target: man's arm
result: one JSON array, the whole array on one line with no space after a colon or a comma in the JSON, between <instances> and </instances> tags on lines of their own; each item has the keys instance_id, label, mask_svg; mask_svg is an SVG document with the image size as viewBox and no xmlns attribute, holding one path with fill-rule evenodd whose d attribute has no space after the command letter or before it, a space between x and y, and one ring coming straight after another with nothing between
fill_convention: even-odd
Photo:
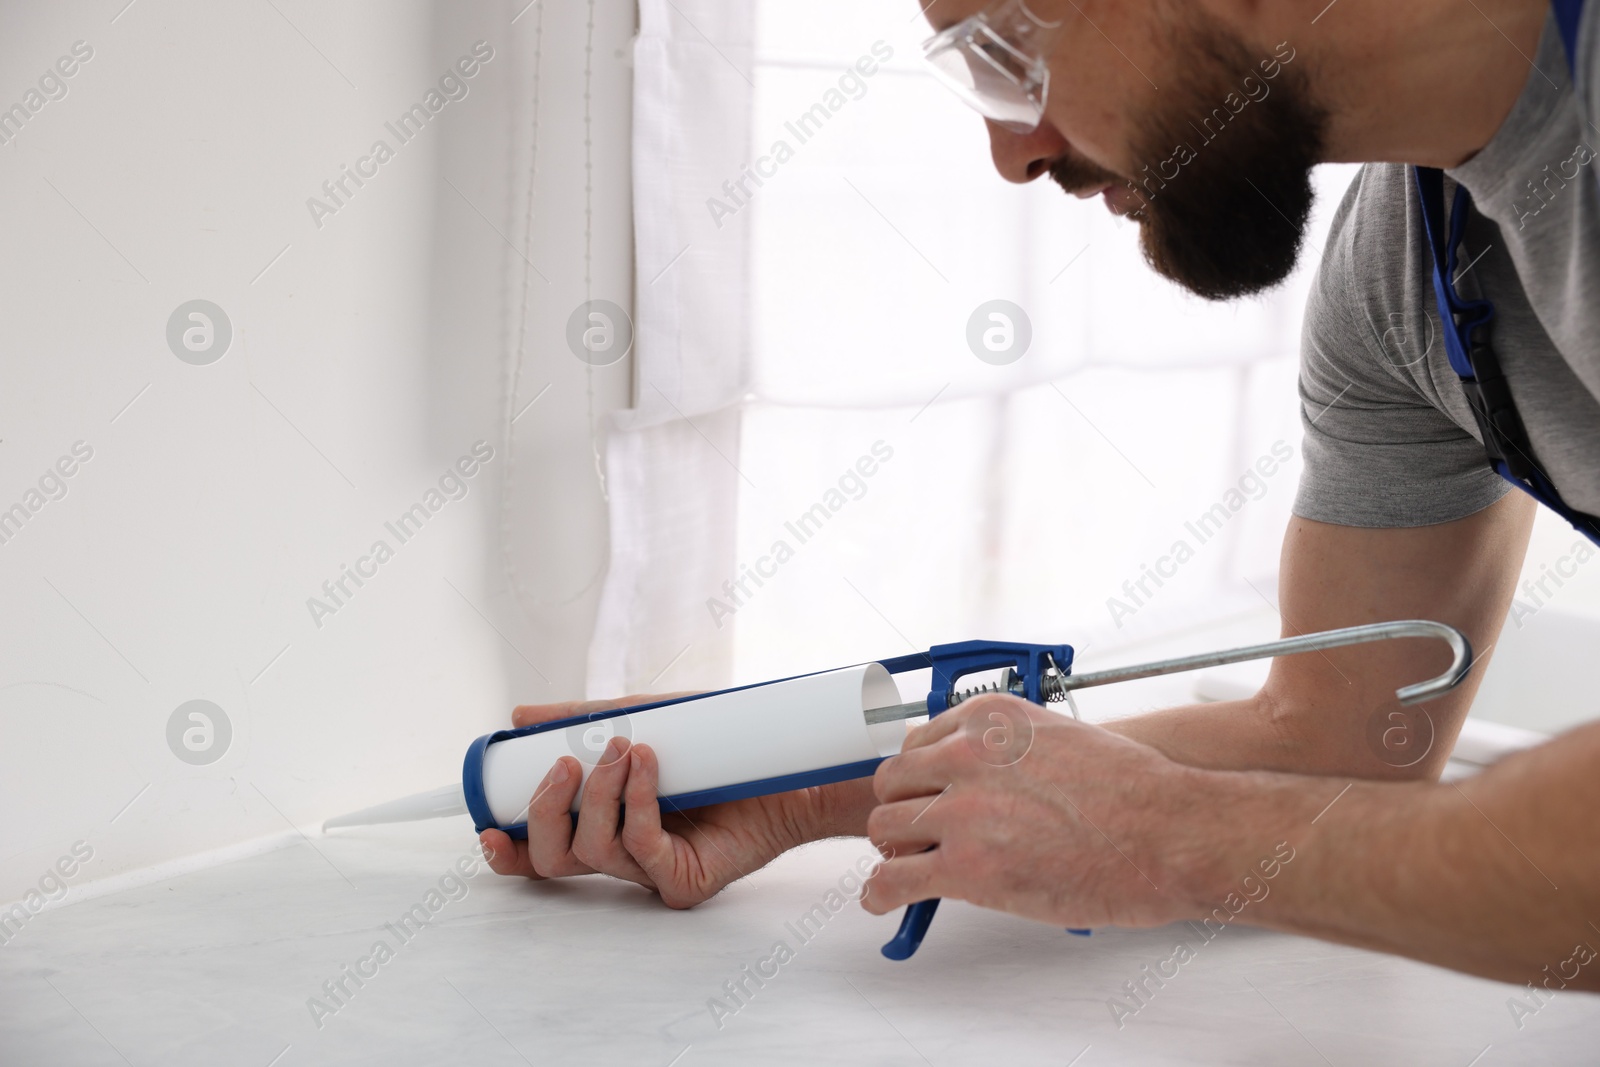
<instances>
[{"instance_id":1,"label":"man's arm","mask_svg":"<svg viewBox=\"0 0 1600 1067\"><path fill-rule=\"evenodd\" d=\"M1179 764L1145 746L1005 696L976 699L913 731L902 755L883 764L874 780L881 803L870 816L870 838L889 858L869 882L863 905L877 915L928 897L953 897L1064 927L1147 926L1189 919L1209 932L1236 922L1294 932L1395 953L1496 979L1600 990L1600 820L1600 724L1589 725L1460 783L1376 782L1253 771L1209 771ZM1016 761L996 759L989 743L1001 719L1013 725L1007 736L1020 738Z\"/></svg>"},{"instance_id":2,"label":"man's arm","mask_svg":"<svg viewBox=\"0 0 1600 1067\"><path fill-rule=\"evenodd\" d=\"M1600 724L1590 724L1456 784L1357 783L1301 834L1291 824L1282 831L1299 851L1255 912L1240 915L1250 923L1403 955L1492 978L1558 988L1600 989L1600 836L1600 774ZM1331 784L1292 779L1264 783L1259 789L1246 782L1222 784L1225 792L1237 789L1244 821L1265 816L1264 806L1292 800L1298 814L1320 809ZM1237 858L1259 846L1234 840L1227 851Z\"/></svg>"},{"instance_id":3,"label":"man's arm","mask_svg":"<svg viewBox=\"0 0 1600 1067\"><path fill-rule=\"evenodd\" d=\"M1424 705L1433 729L1432 747L1421 761L1403 768L1373 749L1369 732L1372 719L1400 710L1393 691L1441 672L1450 660L1443 646L1425 639L1405 639L1281 658L1274 662L1265 687L1252 699L1168 709L1106 724L1109 730L1152 746L1181 763L1216 769L1261 769L1374 778L1438 778L1468 709L1511 601L1536 507L1525 494L1514 492L1475 514L1454 522L1413 528L1373 529L1338 526L1294 517L1286 533L1280 568L1280 601L1284 636L1397 619L1427 619L1452 624L1469 637L1479 663L1456 691Z\"/></svg>"},{"instance_id":4,"label":"man's arm","mask_svg":"<svg viewBox=\"0 0 1600 1067\"><path fill-rule=\"evenodd\" d=\"M1116 724L1122 736L1001 696L973 700L912 731L902 754L879 767L868 835L888 858L871 881L863 906L880 915L912 901L945 895L1061 926L1145 926L1188 919L1214 929L1235 922L1295 932L1407 956L1481 975L1548 988L1600 988L1600 736L1600 723L1588 725L1460 783L1361 780L1438 776L1474 688L1425 705L1437 729L1434 751L1412 768L1392 768L1369 746L1366 724L1373 712L1394 707L1393 687L1428 676L1436 653L1396 644L1278 660L1262 699L1174 710ZM1505 611L1531 520L1531 507L1519 493L1459 522L1410 530L1355 530L1297 521L1286 544L1283 589L1288 633L1409 616L1440 619L1464 629L1485 652ZM1015 756L992 751L996 736L1016 748ZM1280 774L1274 767L1303 767L1311 774Z\"/></svg>"},{"instance_id":5,"label":"man's arm","mask_svg":"<svg viewBox=\"0 0 1600 1067\"><path fill-rule=\"evenodd\" d=\"M1423 706L1434 735L1425 757L1404 768L1375 751L1368 733L1371 720L1399 710L1395 689L1440 673L1450 656L1436 641L1404 639L1276 659L1263 689L1251 699L1170 708L1104 724L1106 729L1151 746L1176 761L1197 767L1234 770L1257 769L1381 779L1436 779L1445 765L1510 605L1537 506L1524 493L1512 492L1480 511L1459 521L1413 528L1377 529L1340 526L1293 517L1285 536L1280 564L1280 599L1284 637L1380 621L1417 618L1448 623L1468 635L1478 663L1456 691ZM807 838L862 834L876 801L867 782L850 782L821 791L804 818Z\"/></svg>"}]
</instances>

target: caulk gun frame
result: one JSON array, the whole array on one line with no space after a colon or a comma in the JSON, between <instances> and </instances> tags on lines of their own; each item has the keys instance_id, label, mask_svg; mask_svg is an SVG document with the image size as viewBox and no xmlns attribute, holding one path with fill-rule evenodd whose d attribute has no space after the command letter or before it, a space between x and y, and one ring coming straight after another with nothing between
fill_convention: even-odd
<instances>
[{"instance_id":1,"label":"caulk gun frame","mask_svg":"<svg viewBox=\"0 0 1600 1067\"><path fill-rule=\"evenodd\" d=\"M1066 697L1073 690L1177 673L1221 665L1405 637L1431 637L1449 644L1454 658L1449 668L1436 678L1397 689L1396 695L1401 705L1411 705L1434 699L1459 685L1473 665L1473 652L1468 638L1452 626L1428 620L1402 620L1330 630L1256 645L1080 674L1058 674L1051 679L1052 688ZM925 701L867 710L866 721L870 724L920 717L929 712Z\"/></svg>"},{"instance_id":2,"label":"caulk gun frame","mask_svg":"<svg viewBox=\"0 0 1600 1067\"><path fill-rule=\"evenodd\" d=\"M1059 682L1064 689L1072 690L1252 660L1405 637L1431 637L1448 643L1454 656L1450 667L1436 678L1399 688L1395 693L1401 705L1411 705L1431 700L1452 690L1462 681L1473 665L1473 651L1466 636L1452 626L1428 620L1401 620L1332 630L1229 650L1206 653L1120 668L1067 676Z\"/></svg>"}]
</instances>

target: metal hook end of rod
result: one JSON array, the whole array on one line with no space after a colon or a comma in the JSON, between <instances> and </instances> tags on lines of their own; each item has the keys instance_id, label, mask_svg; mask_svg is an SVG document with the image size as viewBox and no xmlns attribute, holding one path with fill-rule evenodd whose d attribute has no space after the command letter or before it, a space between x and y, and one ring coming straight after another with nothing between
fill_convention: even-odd
<instances>
[{"instance_id":1,"label":"metal hook end of rod","mask_svg":"<svg viewBox=\"0 0 1600 1067\"><path fill-rule=\"evenodd\" d=\"M1444 673L1433 679L1403 687L1396 691L1397 698L1402 705L1408 706L1428 701L1455 689L1470 671L1475 662L1474 653L1470 642L1462 632L1449 625L1425 620L1409 620L1401 623L1388 624L1397 628L1391 636L1399 637L1404 636L1432 637L1445 641L1451 648L1453 655L1452 664Z\"/></svg>"},{"instance_id":2,"label":"metal hook end of rod","mask_svg":"<svg viewBox=\"0 0 1600 1067\"><path fill-rule=\"evenodd\" d=\"M1403 637L1427 637L1442 640L1452 648L1453 659L1449 668L1438 677L1397 689L1396 697L1405 706L1433 699L1455 688L1472 668L1473 651L1465 635L1452 626L1428 620L1398 620L1313 633L1242 648L1201 654L1084 674L1071 675L1061 681L1062 688L1070 690L1158 676L1252 660L1322 650Z\"/></svg>"}]
</instances>

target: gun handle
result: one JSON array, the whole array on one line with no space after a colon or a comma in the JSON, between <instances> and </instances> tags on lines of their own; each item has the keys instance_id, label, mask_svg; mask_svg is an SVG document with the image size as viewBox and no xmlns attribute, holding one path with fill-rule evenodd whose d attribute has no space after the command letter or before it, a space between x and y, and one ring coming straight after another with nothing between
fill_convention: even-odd
<instances>
[{"instance_id":1,"label":"gun handle","mask_svg":"<svg viewBox=\"0 0 1600 1067\"><path fill-rule=\"evenodd\" d=\"M881 948L882 954L892 960L903 961L913 955L920 945L933 919L940 902L937 897L908 905L900 926L894 937Z\"/></svg>"}]
</instances>

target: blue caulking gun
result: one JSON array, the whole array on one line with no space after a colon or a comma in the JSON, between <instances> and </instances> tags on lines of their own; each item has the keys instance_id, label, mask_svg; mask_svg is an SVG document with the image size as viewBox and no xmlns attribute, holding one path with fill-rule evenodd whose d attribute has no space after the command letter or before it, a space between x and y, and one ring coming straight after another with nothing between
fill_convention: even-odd
<instances>
[{"instance_id":1,"label":"blue caulking gun","mask_svg":"<svg viewBox=\"0 0 1600 1067\"><path fill-rule=\"evenodd\" d=\"M1401 705L1419 704L1454 689L1472 666L1472 650L1463 633L1442 623L1414 620L1355 626L1234 649L1074 675L1072 646L974 641L932 646L928 651L835 670L604 711L481 736L467 748L461 782L331 819L324 829L471 813L477 831L496 827L516 839L526 839L529 799L558 757L574 754L583 765L585 780L613 735L649 744L659 756L659 803L663 811L676 811L870 776L883 760L897 754L904 739L903 720L935 716L977 695L1006 692L1040 705L1066 705L1076 719L1073 690L1245 661L1403 637L1429 637L1447 642L1454 656L1450 667L1438 677L1396 690ZM933 899L909 905L896 935L881 950L889 959L907 960L919 947L940 901ZM926 698L903 704L892 676L930 668L930 687ZM999 681L959 691L958 682L972 674L1002 671Z\"/></svg>"}]
</instances>

